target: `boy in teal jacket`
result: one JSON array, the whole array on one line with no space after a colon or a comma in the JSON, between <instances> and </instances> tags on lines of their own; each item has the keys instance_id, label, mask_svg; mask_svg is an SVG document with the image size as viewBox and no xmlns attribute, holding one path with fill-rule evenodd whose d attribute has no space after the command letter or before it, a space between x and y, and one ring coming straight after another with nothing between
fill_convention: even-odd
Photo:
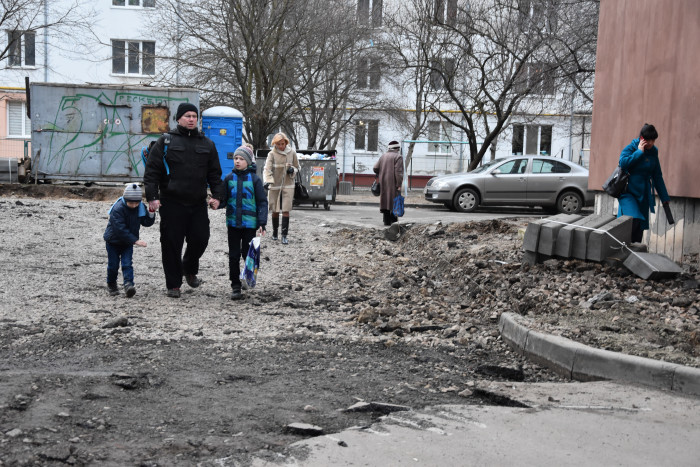
<instances>
[{"instance_id":1,"label":"boy in teal jacket","mask_svg":"<svg viewBox=\"0 0 700 467\"><path fill-rule=\"evenodd\" d=\"M257 235L264 235L268 214L268 202L262 181L257 175L253 151L248 146L241 146L234 151L234 167L231 173L224 178L225 198L221 206L226 206L226 220L229 250L229 272L232 290L231 295L232 300L242 299L240 275L240 258L245 262L251 240Z\"/></svg>"}]
</instances>

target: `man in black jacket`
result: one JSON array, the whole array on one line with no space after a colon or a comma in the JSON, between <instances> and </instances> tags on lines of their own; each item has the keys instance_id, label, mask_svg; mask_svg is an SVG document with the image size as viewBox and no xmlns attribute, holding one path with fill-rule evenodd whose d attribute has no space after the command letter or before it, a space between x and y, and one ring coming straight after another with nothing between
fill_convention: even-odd
<instances>
[{"instance_id":1,"label":"man in black jacket","mask_svg":"<svg viewBox=\"0 0 700 467\"><path fill-rule=\"evenodd\" d=\"M183 275L190 287L197 287L202 283L198 277L199 261L208 244L210 234L207 207L207 185L211 188L212 196L208 203L213 209L217 209L224 196L224 188L221 177L222 173L217 151L213 142L198 131L198 108L190 103L181 103L178 108L175 118L178 124L176 129L169 132L169 143L165 149L167 137L162 135L149 153L144 174L144 183L150 211L160 211L160 236L163 266L166 280L167 296L179 299ZM185 240L188 244L183 257L182 251Z\"/></svg>"}]
</instances>

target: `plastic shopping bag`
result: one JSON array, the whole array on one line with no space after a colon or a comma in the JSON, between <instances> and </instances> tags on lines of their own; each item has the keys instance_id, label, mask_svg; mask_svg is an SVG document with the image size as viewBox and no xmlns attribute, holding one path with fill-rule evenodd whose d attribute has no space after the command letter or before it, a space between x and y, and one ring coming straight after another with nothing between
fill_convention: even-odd
<instances>
[{"instance_id":1,"label":"plastic shopping bag","mask_svg":"<svg viewBox=\"0 0 700 467\"><path fill-rule=\"evenodd\" d=\"M402 217L404 214L404 197L401 195L397 195L394 199L392 212L394 216L398 217Z\"/></svg>"},{"instance_id":2,"label":"plastic shopping bag","mask_svg":"<svg viewBox=\"0 0 700 467\"><path fill-rule=\"evenodd\" d=\"M254 237L250 243L249 250L245 262L245 267L242 273L242 282L245 282L249 288L253 288L256 283L256 279L260 263L260 243L261 237Z\"/></svg>"}]
</instances>

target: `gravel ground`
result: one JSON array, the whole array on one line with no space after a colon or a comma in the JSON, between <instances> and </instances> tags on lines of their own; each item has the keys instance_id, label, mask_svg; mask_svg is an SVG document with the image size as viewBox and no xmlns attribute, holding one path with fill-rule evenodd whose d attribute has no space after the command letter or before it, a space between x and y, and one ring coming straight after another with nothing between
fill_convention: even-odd
<instances>
[{"instance_id":1,"label":"gravel ground","mask_svg":"<svg viewBox=\"0 0 700 467\"><path fill-rule=\"evenodd\" d=\"M532 327L601 348L700 367L700 292L698 271L686 269L679 279L655 282L643 281L619 269L578 261L552 261L532 267L522 264L520 232L526 225L525 219L412 227L396 242L386 241L382 230L295 224L287 247L264 238L259 285L238 302L228 300L227 253L223 211L211 212L212 237L199 274L205 282L198 290L185 287L181 300L165 298L157 226L140 230L149 247L135 249L136 297L109 297L104 286L106 255L102 236L114 190L48 187L28 191L5 187L0 198L0 304L0 465L56 464L95 465L245 465L252 457L279 458L286 445L310 433L287 426L296 422L314 425L327 432L369 424L388 409L378 404L363 412L340 411L361 400L404 405L417 409L432 404L509 404L481 389L488 381L563 382L557 376L511 352L498 335L496 324L501 311L515 311Z\"/></svg>"}]
</instances>

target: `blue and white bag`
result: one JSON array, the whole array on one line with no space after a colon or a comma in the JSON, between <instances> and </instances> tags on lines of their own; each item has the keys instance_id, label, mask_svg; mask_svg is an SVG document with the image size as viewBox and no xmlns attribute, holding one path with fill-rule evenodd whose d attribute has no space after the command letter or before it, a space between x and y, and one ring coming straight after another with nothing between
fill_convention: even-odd
<instances>
[{"instance_id":1,"label":"blue and white bag","mask_svg":"<svg viewBox=\"0 0 700 467\"><path fill-rule=\"evenodd\" d=\"M257 275L260 263L260 237L254 237L251 241L245 263L245 267L241 274L241 282L246 284L249 289L255 287Z\"/></svg>"}]
</instances>

